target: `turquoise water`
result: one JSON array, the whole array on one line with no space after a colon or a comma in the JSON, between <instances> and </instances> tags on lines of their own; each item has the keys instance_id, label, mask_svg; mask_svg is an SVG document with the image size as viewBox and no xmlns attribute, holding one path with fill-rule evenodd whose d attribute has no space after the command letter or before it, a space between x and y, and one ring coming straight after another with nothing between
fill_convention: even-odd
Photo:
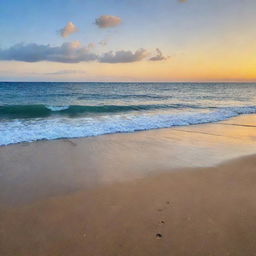
<instances>
[{"instance_id":1,"label":"turquoise water","mask_svg":"<svg viewBox=\"0 0 256 256\"><path fill-rule=\"evenodd\" d=\"M71 138L94 136L111 133L130 132L153 129L213 122L224 120L242 114L256 113L256 83L240 83L71 83L65 82L61 83L41 82L36 83L20 82L0 82L0 145L5 145L22 142L46 139Z\"/></svg>"}]
</instances>

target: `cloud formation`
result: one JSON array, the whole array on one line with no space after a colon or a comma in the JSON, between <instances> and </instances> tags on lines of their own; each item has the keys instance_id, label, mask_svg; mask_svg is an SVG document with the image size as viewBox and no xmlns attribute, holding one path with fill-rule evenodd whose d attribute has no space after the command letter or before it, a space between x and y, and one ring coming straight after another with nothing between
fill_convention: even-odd
<instances>
[{"instance_id":1,"label":"cloud formation","mask_svg":"<svg viewBox=\"0 0 256 256\"><path fill-rule=\"evenodd\" d=\"M162 61L168 59L166 58L169 58L164 56L159 48L156 48L156 55L150 58L149 60L152 61Z\"/></svg>"},{"instance_id":2,"label":"cloud formation","mask_svg":"<svg viewBox=\"0 0 256 256\"><path fill-rule=\"evenodd\" d=\"M134 52L130 51L121 50L114 53L113 51L106 53L102 56L99 59L100 62L107 63L125 63L134 62L142 60L148 56L150 54L144 49L138 49L138 50Z\"/></svg>"},{"instance_id":3,"label":"cloud formation","mask_svg":"<svg viewBox=\"0 0 256 256\"><path fill-rule=\"evenodd\" d=\"M115 27L119 25L120 23L121 25L122 19L120 17L116 16L107 15L103 15L101 16L95 20L95 24L100 28L104 28Z\"/></svg>"},{"instance_id":4,"label":"cloud formation","mask_svg":"<svg viewBox=\"0 0 256 256\"><path fill-rule=\"evenodd\" d=\"M25 45L26 44L17 44L5 50L0 50L0 60L12 60L28 62L50 61L53 62L76 63L83 61L90 61L97 60L98 56L95 54L90 52L90 48L81 45L79 41L75 41L70 43L64 43L60 46L55 47L48 45L39 45L34 43Z\"/></svg>"},{"instance_id":5,"label":"cloud formation","mask_svg":"<svg viewBox=\"0 0 256 256\"><path fill-rule=\"evenodd\" d=\"M59 32L62 37L67 37L72 34L78 32L78 30L77 26L73 23L72 22L68 22L66 26L64 28L60 29L60 31Z\"/></svg>"},{"instance_id":6,"label":"cloud formation","mask_svg":"<svg viewBox=\"0 0 256 256\"><path fill-rule=\"evenodd\" d=\"M140 61L146 59L150 54L147 50L143 49L139 49L134 52L127 50L120 50L115 52L111 51L101 54L97 54L93 52L94 44L90 44L87 46L82 46L79 41L73 41L75 42L65 43L59 46L39 45L34 43L32 44L17 44L7 49L0 49L0 60L31 62L48 61L52 62L71 63L87 62L91 61L95 61L103 63L126 63ZM158 48L158 54L149 60L161 60L166 59Z\"/></svg>"}]
</instances>

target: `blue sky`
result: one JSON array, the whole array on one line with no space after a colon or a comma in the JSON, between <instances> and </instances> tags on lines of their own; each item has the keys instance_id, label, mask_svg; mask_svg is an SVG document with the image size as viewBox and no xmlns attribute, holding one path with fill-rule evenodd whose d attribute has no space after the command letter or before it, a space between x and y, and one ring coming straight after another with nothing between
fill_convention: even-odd
<instances>
[{"instance_id":1,"label":"blue sky","mask_svg":"<svg viewBox=\"0 0 256 256\"><path fill-rule=\"evenodd\" d=\"M152 53L158 47L165 57L178 58L177 56L187 54L187 67L196 56L209 53L209 58L217 57L219 51L213 56L208 52L217 49L222 53L230 48L232 53L238 52L239 58L242 58L242 49L251 48L250 55L255 51L251 44L255 44L256 32L254 25L256 21L255 15L256 1L252 0L188 0L184 2L177 0L86 0L46 0L42 1L36 0L12 0L6 1L0 0L0 49L6 49L18 43L44 45L59 46L66 42L79 41L83 46L92 43L96 44L102 40L107 40L107 44L104 48L97 46L96 53L102 53L121 50L132 51L142 48ZM95 19L102 15L111 15L120 17L123 21L119 26L103 29L95 26ZM73 22L80 30L66 38L61 37L58 31L64 27L69 22ZM1 64L9 60L0 61L0 73L1 71ZM223 62L226 56L218 61ZM166 61L166 66L170 62ZM121 72L118 67L117 72Z\"/></svg>"},{"instance_id":2,"label":"blue sky","mask_svg":"<svg viewBox=\"0 0 256 256\"><path fill-rule=\"evenodd\" d=\"M2 47L7 47L16 43L24 42L29 43L34 42L42 44L59 44L63 42L62 38L58 36L57 30L63 27L68 21L72 21L80 28L80 32L65 41L80 40L84 43L98 40L110 34L115 38L114 43L117 47L120 42L123 46L137 47L145 47L144 45L151 45L155 42L161 44L171 43L178 45L188 38L191 43L196 37L207 38L218 35L243 26L247 26L255 20L256 1L250 0L191 0L186 3L181 3L176 0L121 0L110 0L106 1L100 0L47 0L43 1L33 0L12 0L6 1L0 0L0 7L1 12L0 23L1 38L0 43ZM109 14L122 17L123 21L122 27L106 31L97 29L93 23L97 17L104 14Z\"/></svg>"}]
</instances>

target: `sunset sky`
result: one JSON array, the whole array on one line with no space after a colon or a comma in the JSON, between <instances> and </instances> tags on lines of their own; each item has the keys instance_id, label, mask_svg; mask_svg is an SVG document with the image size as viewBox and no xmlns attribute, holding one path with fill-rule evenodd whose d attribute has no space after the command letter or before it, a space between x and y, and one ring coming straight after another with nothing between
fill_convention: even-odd
<instances>
[{"instance_id":1,"label":"sunset sky","mask_svg":"<svg viewBox=\"0 0 256 256\"><path fill-rule=\"evenodd\" d=\"M127 0L14 0L5 1L0 0L0 81L7 81L256 81L256 18L255 14L256 6L256 1L252 0Z\"/></svg>"}]
</instances>

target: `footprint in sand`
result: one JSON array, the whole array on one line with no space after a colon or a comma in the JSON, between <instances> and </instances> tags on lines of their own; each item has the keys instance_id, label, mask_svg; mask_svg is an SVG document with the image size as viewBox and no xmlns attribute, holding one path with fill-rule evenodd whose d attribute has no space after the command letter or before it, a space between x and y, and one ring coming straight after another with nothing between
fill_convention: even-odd
<instances>
[{"instance_id":1,"label":"footprint in sand","mask_svg":"<svg viewBox=\"0 0 256 256\"><path fill-rule=\"evenodd\" d=\"M162 228L161 228L165 223L164 219L163 221L162 219L159 223L158 227L158 231L161 231L155 234L156 239L162 239L163 236L161 232ZM170 201L166 201L165 204L168 205L168 206L157 209L158 212L162 212L165 211L170 204Z\"/></svg>"},{"instance_id":2,"label":"footprint in sand","mask_svg":"<svg viewBox=\"0 0 256 256\"><path fill-rule=\"evenodd\" d=\"M158 233L157 232L156 237L157 239L161 239L162 238L162 234Z\"/></svg>"}]
</instances>

